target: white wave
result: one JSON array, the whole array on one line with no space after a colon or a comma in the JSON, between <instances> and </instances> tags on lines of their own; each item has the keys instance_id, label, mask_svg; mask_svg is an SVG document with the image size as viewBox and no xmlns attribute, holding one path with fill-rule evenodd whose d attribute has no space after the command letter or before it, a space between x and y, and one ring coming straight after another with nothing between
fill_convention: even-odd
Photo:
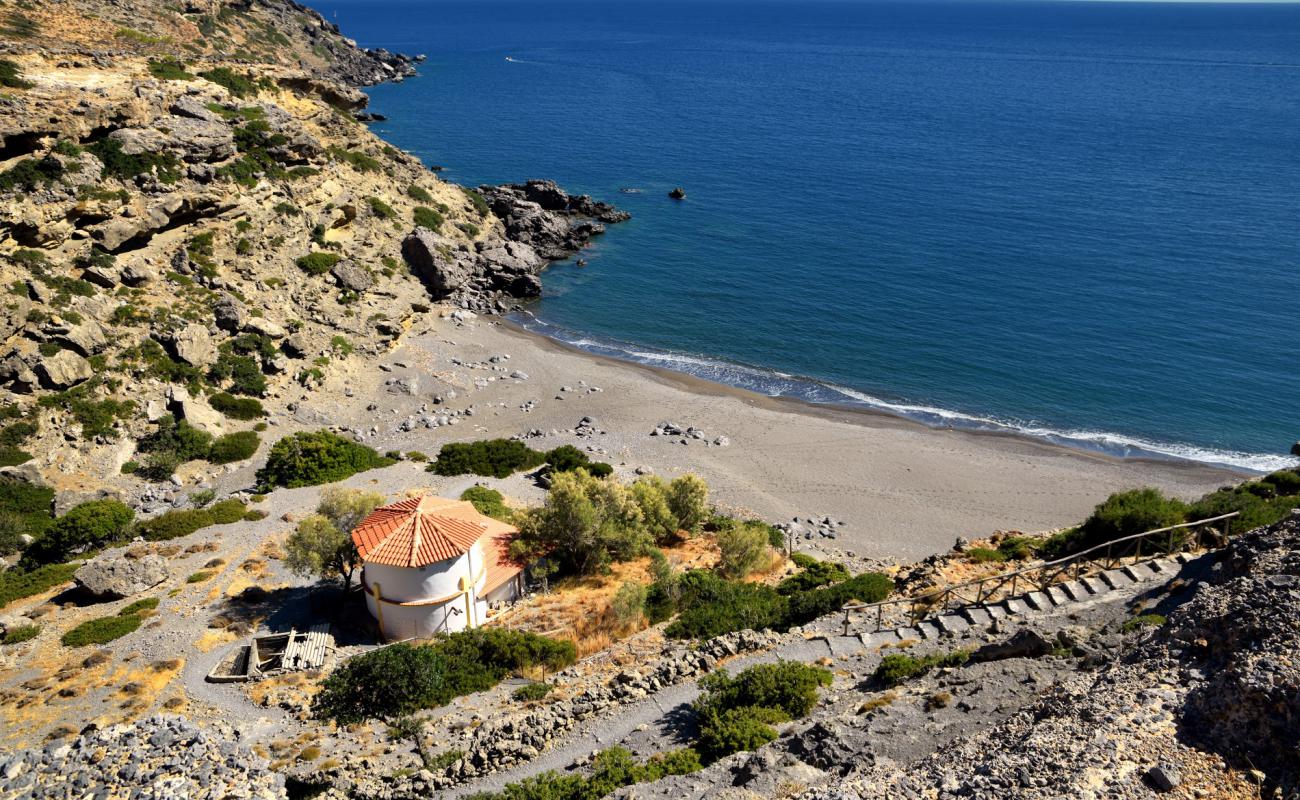
<instances>
[{"instance_id":1,"label":"white wave","mask_svg":"<svg viewBox=\"0 0 1300 800\"><path fill-rule=\"evenodd\" d=\"M1122 457L1163 458L1201 463L1258 473L1266 473L1300 464L1300 460L1285 455L1214 449L1179 443L1168 443L1103 431L1059 429L1028 423L962 412L929 405L891 401L847 387L792 375L786 373L694 355L642 349L609 341L597 341L551 325L528 313L525 327L575 347L600 352L651 366L660 366L726 384L735 385L774 397L791 397L813 403L835 402L824 398L827 392L840 397L842 402L864 406L932 426L1013 433L1062 445Z\"/></svg>"}]
</instances>

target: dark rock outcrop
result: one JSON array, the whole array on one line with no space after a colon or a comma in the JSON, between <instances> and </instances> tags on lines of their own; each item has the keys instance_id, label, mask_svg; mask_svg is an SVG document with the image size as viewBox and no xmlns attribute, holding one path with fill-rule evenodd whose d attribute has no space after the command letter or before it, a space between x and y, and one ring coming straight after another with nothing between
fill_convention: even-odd
<instances>
[{"instance_id":1,"label":"dark rock outcrop","mask_svg":"<svg viewBox=\"0 0 1300 800\"><path fill-rule=\"evenodd\" d=\"M625 212L585 195L571 196L551 181L530 181L524 184L479 188L493 213L503 221L504 237L495 234L470 246L424 228L417 228L403 240L402 253L413 273L422 280L435 299L453 299L468 308L491 313L506 310L509 300L539 297L542 289L540 274L550 261L568 258L604 230L603 222L620 222L631 217Z\"/></svg>"}]
</instances>

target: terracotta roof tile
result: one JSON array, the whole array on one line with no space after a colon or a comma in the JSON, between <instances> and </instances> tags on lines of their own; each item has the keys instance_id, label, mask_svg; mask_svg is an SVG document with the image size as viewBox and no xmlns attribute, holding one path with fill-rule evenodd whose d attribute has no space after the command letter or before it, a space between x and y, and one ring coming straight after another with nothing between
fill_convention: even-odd
<instances>
[{"instance_id":1,"label":"terracotta roof tile","mask_svg":"<svg viewBox=\"0 0 1300 800\"><path fill-rule=\"evenodd\" d=\"M403 500L378 508L357 525L351 535L362 558L371 563L411 568L423 566L455 558L465 553L486 533L504 528L513 533L514 529L477 512L469 502L425 496Z\"/></svg>"}]
</instances>

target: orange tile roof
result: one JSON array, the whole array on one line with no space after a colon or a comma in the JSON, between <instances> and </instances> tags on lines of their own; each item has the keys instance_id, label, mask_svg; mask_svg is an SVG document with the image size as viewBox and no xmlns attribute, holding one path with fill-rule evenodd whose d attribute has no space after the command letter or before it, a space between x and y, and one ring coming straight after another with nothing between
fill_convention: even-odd
<instances>
[{"instance_id":1,"label":"orange tile roof","mask_svg":"<svg viewBox=\"0 0 1300 800\"><path fill-rule=\"evenodd\" d=\"M487 575L482 594L488 594L504 584L522 571L525 565L509 557L509 546L517 534L516 530L512 528L507 532L488 534L492 537L484 546L487 563Z\"/></svg>"},{"instance_id":2,"label":"orange tile roof","mask_svg":"<svg viewBox=\"0 0 1300 800\"><path fill-rule=\"evenodd\" d=\"M514 528L479 513L469 502L448 500L430 496L404 500L378 508L357 525L351 535L363 560L371 563L410 568L423 566L455 558L467 552L486 533L515 533Z\"/></svg>"}]
</instances>

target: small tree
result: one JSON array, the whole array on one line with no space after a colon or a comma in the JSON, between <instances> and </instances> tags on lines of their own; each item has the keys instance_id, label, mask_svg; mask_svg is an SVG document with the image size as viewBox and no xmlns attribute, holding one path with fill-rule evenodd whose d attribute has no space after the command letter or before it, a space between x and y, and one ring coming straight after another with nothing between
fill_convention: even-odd
<instances>
[{"instance_id":1,"label":"small tree","mask_svg":"<svg viewBox=\"0 0 1300 800\"><path fill-rule=\"evenodd\" d=\"M717 535L717 541L720 551L719 561L716 569L722 576L733 579L743 578L763 566L768 560L768 538L765 530L758 526L745 523L720 531Z\"/></svg>"},{"instance_id":2,"label":"small tree","mask_svg":"<svg viewBox=\"0 0 1300 800\"><path fill-rule=\"evenodd\" d=\"M668 503L668 484L658 476L645 476L635 481L631 487L632 493L642 513L647 530L657 544L666 544L675 540L679 530L679 520Z\"/></svg>"},{"instance_id":3,"label":"small tree","mask_svg":"<svg viewBox=\"0 0 1300 800\"><path fill-rule=\"evenodd\" d=\"M635 581L626 581L621 586L611 602L611 608L620 625L626 628L639 624L645 615L647 596L647 586Z\"/></svg>"},{"instance_id":4,"label":"small tree","mask_svg":"<svg viewBox=\"0 0 1300 800\"><path fill-rule=\"evenodd\" d=\"M693 474L687 474L674 479L668 486L667 501L672 512L677 518L679 529L696 532L709 517L708 498L708 487L703 479Z\"/></svg>"},{"instance_id":5,"label":"small tree","mask_svg":"<svg viewBox=\"0 0 1300 800\"><path fill-rule=\"evenodd\" d=\"M384 500L381 494L359 490L332 488L324 492L316 513L301 521L285 543L286 565L299 575L315 575L325 579L341 579L345 593L350 587L351 579L360 558L351 537L351 530Z\"/></svg>"},{"instance_id":6,"label":"small tree","mask_svg":"<svg viewBox=\"0 0 1300 800\"><path fill-rule=\"evenodd\" d=\"M432 761L426 750L424 742L425 720L419 717L407 715L396 718L391 722L388 732L390 739L397 740L410 740L414 745L424 768L433 772Z\"/></svg>"}]
</instances>

